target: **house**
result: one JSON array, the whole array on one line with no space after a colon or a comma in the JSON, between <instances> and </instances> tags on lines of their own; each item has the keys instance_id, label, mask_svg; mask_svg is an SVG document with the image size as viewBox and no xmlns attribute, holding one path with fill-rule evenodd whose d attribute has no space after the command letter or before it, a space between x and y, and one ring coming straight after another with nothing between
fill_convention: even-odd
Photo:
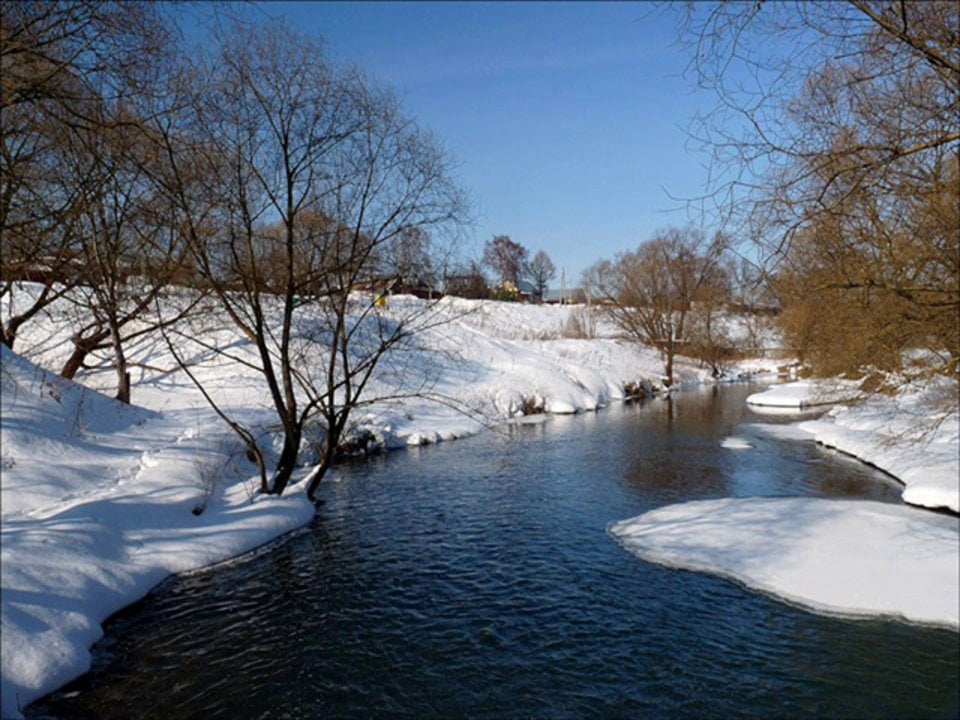
<instances>
[{"instance_id":1,"label":"house","mask_svg":"<svg viewBox=\"0 0 960 720\"><path fill-rule=\"evenodd\" d=\"M394 281L390 289L391 294L409 294L421 299L438 299L443 297L444 293L425 280L421 279L417 279L414 281L405 282L402 278Z\"/></svg>"},{"instance_id":2,"label":"house","mask_svg":"<svg viewBox=\"0 0 960 720\"><path fill-rule=\"evenodd\" d=\"M521 302L532 303L539 303L541 299L536 286L532 282L525 280L520 280L515 284L518 292L518 300Z\"/></svg>"}]
</instances>

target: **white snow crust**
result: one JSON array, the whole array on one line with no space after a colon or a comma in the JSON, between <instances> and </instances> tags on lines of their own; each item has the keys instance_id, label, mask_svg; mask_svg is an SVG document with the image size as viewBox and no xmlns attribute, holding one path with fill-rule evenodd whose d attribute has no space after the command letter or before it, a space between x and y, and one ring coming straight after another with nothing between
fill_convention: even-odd
<instances>
[{"instance_id":1,"label":"white snow crust","mask_svg":"<svg viewBox=\"0 0 960 720\"><path fill-rule=\"evenodd\" d=\"M920 506L949 509L955 513L960 512L960 414L956 411L957 383L942 377L922 383L906 383L896 396L877 395L856 406L839 406L820 419L801 422L799 428L812 434L816 441L862 459L898 478L905 486L902 497L905 502Z\"/></svg>"},{"instance_id":2,"label":"white snow crust","mask_svg":"<svg viewBox=\"0 0 960 720\"><path fill-rule=\"evenodd\" d=\"M745 439L737 436L732 436L724 439L721 443L721 447L728 449L739 450L745 450L752 449L753 445Z\"/></svg>"},{"instance_id":3,"label":"white snow crust","mask_svg":"<svg viewBox=\"0 0 960 720\"><path fill-rule=\"evenodd\" d=\"M747 403L754 406L800 410L807 407L826 405L852 400L859 396L856 383L850 381L836 380L798 380L789 383L774 385L761 392L748 396Z\"/></svg>"},{"instance_id":4,"label":"white snow crust","mask_svg":"<svg viewBox=\"0 0 960 720\"><path fill-rule=\"evenodd\" d=\"M850 616L884 616L957 629L960 604L960 566L958 562L960 518L904 506L867 501L832 500L816 498L745 498L698 501L667 506L612 525L608 531L628 550L646 560L673 567L715 574L737 580L749 587L820 612Z\"/></svg>"}]
</instances>

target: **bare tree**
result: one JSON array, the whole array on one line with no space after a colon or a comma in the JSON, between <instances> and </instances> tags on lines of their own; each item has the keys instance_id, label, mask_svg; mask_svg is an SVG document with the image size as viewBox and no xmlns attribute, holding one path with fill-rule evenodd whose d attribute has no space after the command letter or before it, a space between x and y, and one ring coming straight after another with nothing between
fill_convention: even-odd
<instances>
[{"instance_id":1,"label":"bare tree","mask_svg":"<svg viewBox=\"0 0 960 720\"><path fill-rule=\"evenodd\" d=\"M489 299L491 295L491 290L478 262L473 261L453 267L445 277L444 290L447 294L469 299Z\"/></svg>"},{"instance_id":2,"label":"bare tree","mask_svg":"<svg viewBox=\"0 0 960 720\"><path fill-rule=\"evenodd\" d=\"M744 332L738 343L740 351L747 355L765 354L769 350L780 350L770 346L770 341L775 333L777 315L780 311L780 303L770 283L757 264L750 258L730 257L724 267L730 286L730 309L737 314Z\"/></svg>"},{"instance_id":3,"label":"bare tree","mask_svg":"<svg viewBox=\"0 0 960 720\"><path fill-rule=\"evenodd\" d=\"M120 120L104 114L104 108L145 89L132 84L131 79L166 47L168 32L157 6L111 2L50 2L4 3L0 7L0 71L3 77L3 91L0 95L0 236L3 246L0 255L0 297L7 296L7 314L2 323L2 342L12 347L20 327L58 299L78 281L77 219L87 193L95 181L95 176L65 179L60 171L70 158L72 140L80 132L94 132ZM17 292L23 279L41 283L38 292Z\"/></svg>"},{"instance_id":4,"label":"bare tree","mask_svg":"<svg viewBox=\"0 0 960 720\"><path fill-rule=\"evenodd\" d=\"M188 249L183 237L175 229L175 218L169 205L149 180L150 165L156 162L155 147L139 126L131 122L76 134L85 149L75 154L78 162L62 169L63 174L85 188L79 208L77 236L78 284L64 297L73 307L72 312L60 314L76 328L72 338L74 348L60 374L71 379L92 353L109 347L117 377L117 399L129 403L131 393L126 346L131 340L157 331L153 307L157 299L168 294L172 282L181 270ZM199 299L199 295L179 305L179 312L169 314L165 322L173 322L193 307Z\"/></svg>"},{"instance_id":5,"label":"bare tree","mask_svg":"<svg viewBox=\"0 0 960 720\"><path fill-rule=\"evenodd\" d=\"M960 345L955 319L960 308L960 226L956 219L960 89L960 9L955 2L849 0L845 3L803 2L692 6L683 32L693 52L690 69L699 83L716 91L719 101L714 111L696 120L694 136L712 156L712 198L726 219L737 223L759 242L775 270L784 274L782 299L812 307L819 297L829 298L829 312L842 310L846 320L829 327L847 330L828 339L835 346L860 346L846 358L852 364L874 356L887 368L899 367L903 349L922 346L942 357L937 370L957 377ZM818 371L837 371L838 363L821 364L827 353L814 353ZM877 321L857 326L855 318L864 316ZM825 252L832 258L830 270L822 267ZM812 315L798 306L794 318Z\"/></svg>"},{"instance_id":6,"label":"bare tree","mask_svg":"<svg viewBox=\"0 0 960 720\"><path fill-rule=\"evenodd\" d=\"M403 116L390 93L373 90L357 72L335 70L317 43L279 24L254 28L235 23L219 31L217 53L201 74L212 80L197 99L196 121L199 140L186 153L167 132L173 188L184 214L199 267L222 312L254 348L253 358L209 343L205 350L243 364L260 376L284 439L271 477L267 477L265 454L258 434L218 405L212 393L198 385L223 419L238 433L261 470L261 492L282 494L296 468L307 423L321 421L325 438L307 488L311 498L333 459L351 413L360 403L383 358L424 326L422 310L386 319L377 300L385 288L380 257L393 241L414 229L441 228L458 220L463 209L461 195L449 178L446 161L431 139ZM217 211L203 222L181 181L198 153L215 172ZM197 380L185 361L182 367Z\"/></svg>"},{"instance_id":7,"label":"bare tree","mask_svg":"<svg viewBox=\"0 0 960 720\"><path fill-rule=\"evenodd\" d=\"M523 245L512 240L508 235L497 235L484 245L483 264L494 272L499 278L501 283L511 282L515 287L522 277L526 274L528 251Z\"/></svg>"},{"instance_id":8,"label":"bare tree","mask_svg":"<svg viewBox=\"0 0 960 720\"><path fill-rule=\"evenodd\" d=\"M686 324L685 334L687 342L683 350L685 354L698 359L710 367L714 377L718 377L722 372L724 364L734 360L740 353L742 343L735 338L730 321L730 309L732 298L731 280L723 264L718 262L710 262L705 264L702 282L695 295Z\"/></svg>"},{"instance_id":9,"label":"bare tree","mask_svg":"<svg viewBox=\"0 0 960 720\"><path fill-rule=\"evenodd\" d=\"M384 274L389 277L393 277L402 289L415 289L420 288L434 290L436 283L436 273L431 252L431 236L424 228L415 226L404 229L393 238L384 250Z\"/></svg>"},{"instance_id":10,"label":"bare tree","mask_svg":"<svg viewBox=\"0 0 960 720\"><path fill-rule=\"evenodd\" d=\"M672 385L674 380L674 358L688 347L688 321L696 303L701 300L715 282L719 263L725 247L725 238L718 234L710 243L699 230L690 227L682 229L670 228L659 231L635 251L619 253L613 261L603 260L586 270L584 281L602 302L600 306L628 337L657 348L665 355L666 385Z\"/></svg>"},{"instance_id":11,"label":"bare tree","mask_svg":"<svg viewBox=\"0 0 960 720\"><path fill-rule=\"evenodd\" d=\"M556 277L556 268L549 256L545 251L539 250L534 256L529 265L529 272L537 291L538 298L541 303L550 281Z\"/></svg>"}]
</instances>

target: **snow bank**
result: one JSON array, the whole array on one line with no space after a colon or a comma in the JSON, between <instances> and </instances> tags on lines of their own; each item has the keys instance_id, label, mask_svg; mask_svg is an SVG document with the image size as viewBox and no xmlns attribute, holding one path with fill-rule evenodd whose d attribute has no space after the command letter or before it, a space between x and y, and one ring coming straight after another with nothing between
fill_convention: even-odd
<instances>
[{"instance_id":1,"label":"snow bank","mask_svg":"<svg viewBox=\"0 0 960 720\"><path fill-rule=\"evenodd\" d=\"M755 406L798 409L849 401L859 396L856 383L842 380L800 380L780 385L775 385L760 392L748 396L747 403Z\"/></svg>"},{"instance_id":2,"label":"snow bank","mask_svg":"<svg viewBox=\"0 0 960 720\"><path fill-rule=\"evenodd\" d=\"M960 414L956 411L957 383L946 378L937 378L922 385L908 384L894 397L877 395L856 406L835 408L822 418L801 423L799 427L812 434L816 441L862 459L896 477L904 484L903 498L906 503L933 508L946 508L960 513Z\"/></svg>"},{"instance_id":3,"label":"snow bank","mask_svg":"<svg viewBox=\"0 0 960 720\"><path fill-rule=\"evenodd\" d=\"M0 715L5 718L19 717L19 709L86 671L90 665L89 646L102 636L101 623L114 612L136 600L170 574L194 569L236 556L308 521L314 511L301 492L253 502L243 483L221 488L200 517L192 512L205 493L197 477L197 460L221 448L183 424L183 418L125 406L86 388L57 378L2 347L2 420L0 438L2 449L2 533L0 537Z\"/></svg>"},{"instance_id":4,"label":"snow bank","mask_svg":"<svg viewBox=\"0 0 960 720\"><path fill-rule=\"evenodd\" d=\"M752 588L818 611L851 616L884 616L959 628L960 570L957 560L960 526L958 518L902 506L864 501L829 500L816 498L749 498L700 501L667 506L612 525L608 531L627 549L645 560L679 568L711 573L735 579Z\"/></svg>"}]
</instances>

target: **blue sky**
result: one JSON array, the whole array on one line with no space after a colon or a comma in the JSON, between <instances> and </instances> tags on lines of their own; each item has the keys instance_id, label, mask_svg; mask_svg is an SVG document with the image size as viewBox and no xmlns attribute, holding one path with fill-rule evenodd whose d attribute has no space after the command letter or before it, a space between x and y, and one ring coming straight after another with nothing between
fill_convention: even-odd
<instances>
[{"instance_id":1,"label":"blue sky","mask_svg":"<svg viewBox=\"0 0 960 720\"><path fill-rule=\"evenodd\" d=\"M355 64L396 91L408 113L433 132L457 163L457 174L474 201L473 250L478 256L483 242L496 234L507 234L533 252L543 248L575 283L584 267L617 251L634 248L660 226L687 222L683 204L670 198L700 195L706 175L703 155L687 150L684 128L696 109L708 110L712 99L680 76L688 59L676 44L675 20L681 6L665 11L647 3L416 3L262 3L241 9L252 16L284 17L301 32L322 35L333 59Z\"/></svg>"}]
</instances>

